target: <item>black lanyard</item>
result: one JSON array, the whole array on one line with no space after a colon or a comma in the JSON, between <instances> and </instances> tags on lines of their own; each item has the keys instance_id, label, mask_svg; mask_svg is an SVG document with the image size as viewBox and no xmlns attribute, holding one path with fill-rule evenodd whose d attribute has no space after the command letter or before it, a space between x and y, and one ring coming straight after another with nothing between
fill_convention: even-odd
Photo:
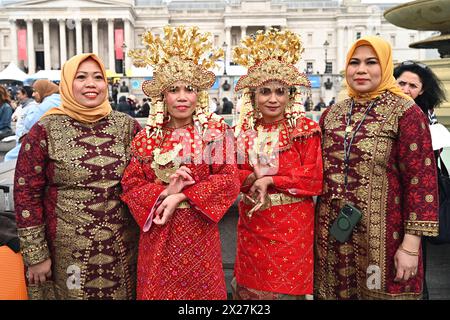
<instances>
[{"instance_id":1,"label":"black lanyard","mask_svg":"<svg viewBox=\"0 0 450 320\"><path fill-rule=\"evenodd\" d=\"M352 114L353 108L355 103L353 99L352 100L351 105L346 115L346 125L344 137L344 180L345 192L347 192L349 162L352 144L355 137L357 133L360 129L368 114L378 99L373 100L367 108L364 113L363 117L360 121L356 127L357 128L353 131L353 127L350 125L351 121ZM350 139L350 142L347 141L348 135L352 130L353 134Z\"/></svg>"}]
</instances>

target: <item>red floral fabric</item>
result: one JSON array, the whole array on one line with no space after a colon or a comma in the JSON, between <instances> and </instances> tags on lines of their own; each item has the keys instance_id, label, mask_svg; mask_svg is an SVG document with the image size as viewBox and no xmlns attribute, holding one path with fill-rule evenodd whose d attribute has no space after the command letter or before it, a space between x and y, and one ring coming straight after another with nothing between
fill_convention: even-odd
<instances>
[{"instance_id":1,"label":"red floral fabric","mask_svg":"<svg viewBox=\"0 0 450 320\"><path fill-rule=\"evenodd\" d=\"M221 160L208 164L205 148L215 149L210 153L213 158L220 153L222 157L226 157L225 137L226 126L218 123L210 123L208 132L202 137L193 125L181 130L175 130L165 127L163 131L163 136L156 139L148 138L145 129L139 133L133 143L134 156L122 179L124 191L122 198L129 206L134 217L142 229L147 221L152 218L154 206L166 184L158 179L151 165L154 149L159 146L163 153L173 150L176 144L180 143L185 147L180 153L184 160L182 164L188 166L192 171L195 184L186 188L182 191L187 197L191 208L178 208L168 222L161 226L153 224L147 232L141 232L139 248L137 298L142 300L153 299L185 299L189 300L206 299L226 299L226 290L222 262L218 222L235 200L239 192L239 179L235 163L228 164Z\"/></svg>"},{"instance_id":2,"label":"red floral fabric","mask_svg":"<svg viewBox=\"0 0 450 320\"><path fill-rule=\"evenodd\" d=\"M267 125L257 124L256 129L263 127L265 132L279 132L279 143L278 172L273 176L274 186L268 188L268 194L282 193L292 197L302 198L302 201L290 204L273 205L269 208L255 213L249 218L246 213L252 208L241 200L239 204L239 216L235 276L238 285L258 290L293 295L300 295L311 294L313 289L313 255L314 205L312 196L321 194L322 188L322 173L321 136L318 124L308 118L302 118L297 121L297 126L294 131L288 124L286 120ZM238 150L245 150L245 163L239 165L240 178L243 182L253 170L248 161L248 151L254 143L257 134L247 134L243 140L238 138ZM242 191L247 193L250 186L243 185Z\"/></svg>"}]
</instances>

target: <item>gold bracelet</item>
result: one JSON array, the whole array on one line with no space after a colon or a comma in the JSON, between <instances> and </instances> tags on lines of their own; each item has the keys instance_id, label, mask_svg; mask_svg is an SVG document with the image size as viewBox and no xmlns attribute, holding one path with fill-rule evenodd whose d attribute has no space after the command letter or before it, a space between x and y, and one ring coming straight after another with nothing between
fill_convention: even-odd
<instances>
[{"instance_id":1,"label":"gold bracelet","mask_svg":"<svg viewBox=\"0 0 450 320\"><path fill-rule=\"evenodd\" d=\"M414 256L419 256L419 251L416 252L407 250L400 244L399 248L397 249L409 255Z\"/></svg>"}]
</instances>

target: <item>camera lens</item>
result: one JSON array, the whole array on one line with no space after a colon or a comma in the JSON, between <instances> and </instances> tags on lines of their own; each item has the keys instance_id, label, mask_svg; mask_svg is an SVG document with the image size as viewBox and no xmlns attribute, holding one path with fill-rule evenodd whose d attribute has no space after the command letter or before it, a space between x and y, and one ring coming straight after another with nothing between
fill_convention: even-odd
<instances>
[{"instance_id":1,"label":"camera lens","mask_svg":"<svg viewBox=\"0 0 450 320\"><path fill-rule=\"evenodd\" d=\"M351 207L345 206L344 206L342 210L344 214L348 216L352 214L353 209Z\"/></svg>"},{"instance_id":2,"label":"camera lens","mask_svg":"<svg viewBox=\"0 0 450 320\"><path fill-rule=\"evenodd\" d=\"M349 229L351 225L347 218L343 217L341 217L337 222L339 229L345 231Z\"/></svg>"}]
</instances>

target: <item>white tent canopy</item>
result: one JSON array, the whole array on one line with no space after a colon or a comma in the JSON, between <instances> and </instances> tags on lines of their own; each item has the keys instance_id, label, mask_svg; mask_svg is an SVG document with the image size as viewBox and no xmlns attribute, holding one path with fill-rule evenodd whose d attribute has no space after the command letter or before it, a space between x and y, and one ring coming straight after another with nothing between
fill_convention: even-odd
<instances>
[{"instance_id":1,"label":"white tent canopy","mask_svg":"<svg viewBox=\"0 0 450 320\"><path fill-rule=\"evenodd\" d=\"M12 62L4 69L4 70L0 72L0 80L11 80L24 82L23 81L29 76L19 68Z\"/></svg>"},{"instance_id":2,"label":"white tent canopy","mask_svg":"<svg viewBox=\"0 0 450 320\"><path fill-rule=\"evenodd\" d=\"M28 76L27 75L27 80L47 79L51 81L60 81L61 77L61 70L41 70L36 73Z\"/></svg>"}]
</instances>

